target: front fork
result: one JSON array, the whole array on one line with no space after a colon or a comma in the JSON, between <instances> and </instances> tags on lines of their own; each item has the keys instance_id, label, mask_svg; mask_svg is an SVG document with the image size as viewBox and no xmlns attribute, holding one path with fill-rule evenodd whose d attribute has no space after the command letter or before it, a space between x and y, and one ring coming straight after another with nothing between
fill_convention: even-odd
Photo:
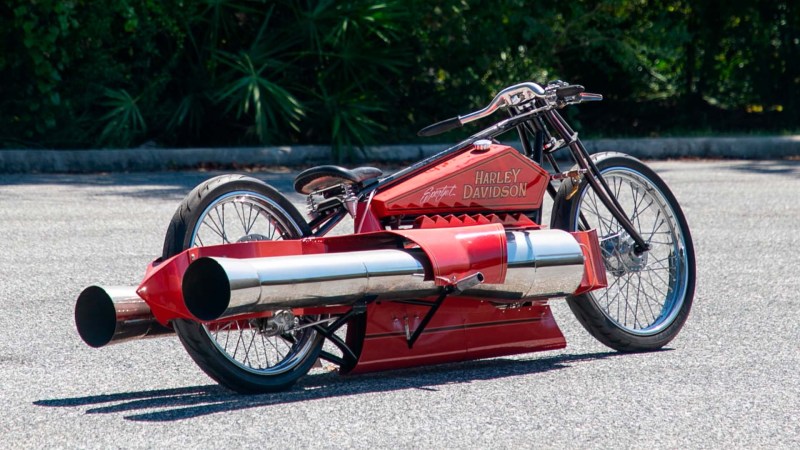
<instances>
[{"instance_id":1,"label":"front fork","mask_svg":"<svg viewBox=\"0 0 800 450\"><path fill-rule=\"evenodd\" d=\"M596 165L574 131L557 111L552 110L545 113L545 118L569 146L572 156L578 165L585 173L587 181L605 207L607 208L634 242L634 254L640 255L649 250L650 246L635 228ZM552 156L548 153L548 157L553 164ZM581 220L585 225L585 220L581 215Z\"/></svg>"}]
</instances>

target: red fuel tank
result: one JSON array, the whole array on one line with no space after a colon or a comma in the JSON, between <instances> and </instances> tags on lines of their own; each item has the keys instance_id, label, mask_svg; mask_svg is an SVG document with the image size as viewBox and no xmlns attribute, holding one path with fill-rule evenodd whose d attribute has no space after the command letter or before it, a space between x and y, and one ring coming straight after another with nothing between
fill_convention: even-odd
<instances>
[{"instance_id":1,"label":"red fuel tank","mask_svg":"<svg viewBox=\"0 0 800 450\"><path fill-rule=\"evenodd\" d=\"M408 214L418 214L531 211L540 208L549 178L548 172L512 148L504 145L492 145L487 149L479 149L471 146L452 158L430 168L408 180L399 183L376 194L372 201L372 209L378 218Z\"/></svg>"}]
</instances>

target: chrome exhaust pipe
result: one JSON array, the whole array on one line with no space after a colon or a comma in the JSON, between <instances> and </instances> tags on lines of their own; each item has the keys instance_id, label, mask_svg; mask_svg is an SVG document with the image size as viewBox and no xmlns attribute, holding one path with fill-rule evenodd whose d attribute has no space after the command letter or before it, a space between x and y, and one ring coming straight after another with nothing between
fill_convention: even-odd
<instances>
[{"instance_id":1,"label":"chrome exhaust pipe","mask_svg":"<svg viewBox=\"0 0 800 450\"><path fill-rule=\"evenodd\" d=\"M86 344L96 348L127 341L173 333L172 329L162 326L154 317L149 307L138 295L134 286L111 287L91 286L82 291L77 300L75 308L75 322L79 334Z\"/></svg>"},{"instance_id":2,"label":"chrome exhaust pipe","mask_svg":"<svg viewBox=\"0 0 800 450\"><path fill-rule=\"evenodd\" d=\"M190 264L183 277L182 286L184 300L188 311L200 320L209 321L241 314L286 308L324 306L349 304L373 296L378 300L419 298L437 295L440 289L431 277L431 264L422 250L371 250L365 251L242 259L208 257L199 259ZM461 295L504 301L561 296L571 294L580 286L584 270L583 253L577 241L569 233L559 230L507 231L508 265L504 285L479 284L468 288Z\"/></svg>"},{"instance_id":3,"label":"chrome exhaust pipe","mask_svg":"<svg viewBox=\"0 0 800 450\"><path fill-rule=\"evenodd\" d=\"M242 313L285 308L348 304L353 303L369 295L382 294L386 299L424 297L437 289L434 282L425 280L425 260L421 253L398 250L372 250L352 252L284 256L248 259L214 258L201 258L191 263L184 275L182 284L183 296L188 310L200 320L213 320Z\"/></svg>"}]
</instances>

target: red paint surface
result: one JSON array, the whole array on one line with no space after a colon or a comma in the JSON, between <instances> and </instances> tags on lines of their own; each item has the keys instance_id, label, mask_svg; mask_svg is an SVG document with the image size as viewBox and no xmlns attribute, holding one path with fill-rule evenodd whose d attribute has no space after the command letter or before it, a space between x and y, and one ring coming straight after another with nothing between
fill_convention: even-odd
<instances>
[{"instance_id":1,"label":"red paint surface","mask_svg":"<svg viewBox=\"0 0 800 450\"><path fill-rule=\"evenodd\" d=\"M414 220L413 228L417 229L436 228L442 228L477 225L494 223L503 225L504 229L540 229L541 227L523 214L489 214L488 215L478 214L470 215L464 214L457 216L451 214L446 216L436 215L423 215Z\"/></svg>"},{"instance_id":2,"label":"red paint surface","mask_svg":"<svg viewBox=\"0 0 800 450\"><path fill-rule=\"evenodd\" d=\"M605 267L598 239L596 230L593 229L585 232L571 232L572 236L577 240L580 245L584 255L584 273L582 281L574 295L579 295L594 290L607 287L607 279Z\"/></svg>"},{"instance_id":3,"label":"red paint surface","mask_svg":"<svg viewBox=\"0 0 800 450\"><path fill-rule=\"evenodd\" d=\"M362 350L358 363L349 373L361 373L459 361L563 348L567 345L546 303L536 302L531 306L514 309L500 309L489 303L473 299L453 297L446 299L412 349L408 348L405 326L407 322L412 334L427 312L429 307L389 302L369 305L367 312L367 326Z\"/></svg>"},{"instance_id":4,"label":"red paint surface","mask_svg":"<svg viewBox=\"0 0 800 450\"><path fill-rule=\"evenodd\" d=\"M381 218L395 215L418 214L441 214L470 212L515 211L530 211L540 208L550 175L542 168L511 147L500 145L492 145L486 150L468 149L463 152L426 170L410 179L392 186L374 196L371 207L376 217Z\"/></svg>"},{"instance_id":5,"label":"red paint surface","mask_svg":"<svg viewBox=\"0 0 800 450\"><path fill-rule=\"evenodd\" d=\"M445 286L480 271L484 276L485 283L498 284L504 281L507 261L505 229L500 224L489 224L465 227L421 229L395 230L391 232L400 235L417 244L426 253L432 266L435 279L437 285Z\"/></svg>"}]
</instances>

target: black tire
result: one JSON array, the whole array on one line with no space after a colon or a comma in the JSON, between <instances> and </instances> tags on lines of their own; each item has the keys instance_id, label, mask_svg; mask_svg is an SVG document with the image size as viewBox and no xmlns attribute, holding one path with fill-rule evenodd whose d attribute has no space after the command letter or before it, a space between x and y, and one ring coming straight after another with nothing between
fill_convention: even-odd
<instances>
[{"instance_id":1,"label":"black tire","mask_svg":"<svg viewBox=\"0 0 800 450\"><path fill-rule=\"evenodd\" d=\"M240 175L221 175L199 185L183 200L173 217L165 237L163 257L168 258L191 247L249 240L280 239L297 239L311 234L309 227L295 207L276 190L257 179ZM279 391L288 388L309 371L318 357L324 338L310 328L265 337L254 326L242 327L239 321L234 320L209 326L190 320L177 320L172 324L182 343L191 357L205 373L225 387L241 393L258 393ZM279 350L280 346L286 349L285 355ZM270 362L274 352L275 364ZM235 340L236 348L231 341L231 335Z\"/></svg>"},{"instance_id":2,"label":"black tire","mask_svg":"<svg viewBox=\"0 0 800 450\"><path fill-rule=\"evenodd\" d=\"M651 250L639 257L632 250L632 241L599 200L584 177L577 185L568 178L560 188L554 204L551 227L572 231L586 228L581 223L581 214L588 223L588 227L597 229L606 268L609 287L582 295L566 298L569 306L581 324L599 341L616 350L626 352L649 351L660 349L675 338L685 323L691 308L695 287L695 258L692 240L687 222L677 200L660 177L639 160L621 153L602 153L591 156L636 228L651 245Z\"/></svg>"}]
</instances>

